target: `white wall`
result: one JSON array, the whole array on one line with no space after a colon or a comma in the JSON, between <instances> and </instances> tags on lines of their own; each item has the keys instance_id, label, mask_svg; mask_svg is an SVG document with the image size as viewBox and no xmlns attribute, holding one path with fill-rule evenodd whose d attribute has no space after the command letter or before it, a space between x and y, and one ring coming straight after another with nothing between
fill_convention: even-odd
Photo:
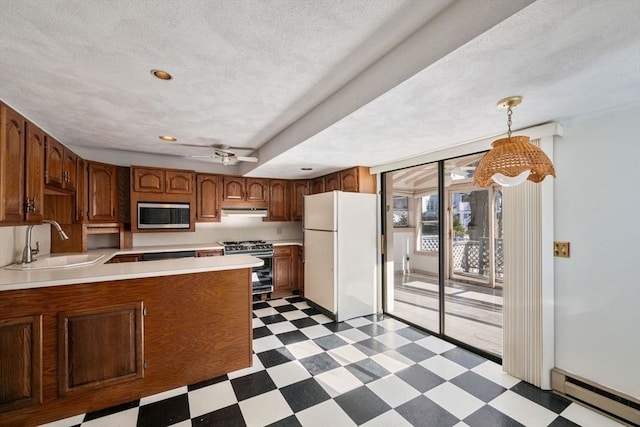
<instances>
[{"instance_id":1,"label":"white wall","mask_svg":"<svg viewBox=\"0 0 640 427\"><path fill-rule=\"evenodd\" d=\"M555 258L555 365L560 368L640 399L640 268L640 167L640 104L630 108L577 119L564 125L564 135L555 145L554 151L557 176L555 183L555 240L571 242L571 258Z\"/></svg>"},{"instance_id":2,"label":"white wall","mask_svg":"<svg viewBox=\"0 0 640 427\"><path fill-rule=\"evenodd\" d=\"M0 267L21 261L22 254L25 244L26 226L21 226L17 227L0 227ZM32 233L32 247L36 248L36 242L40 242L40 250L39 255L50 254L50 224L34 226Z\"/></svg>"},{"instance_id":3,"label":"white wall","mask_svg":"<svg viewBox=\"0 0 640 427\"><path fill-rule=\"evenodd\" d=\"M133 233L133 247L163 245L211 243L226 240L260 240L281 240L302 239L302 222L263 222L262 218L250 217L223 217L221 223L196 223L196 232L164 233Z\"/></svg>"}]
</instances>

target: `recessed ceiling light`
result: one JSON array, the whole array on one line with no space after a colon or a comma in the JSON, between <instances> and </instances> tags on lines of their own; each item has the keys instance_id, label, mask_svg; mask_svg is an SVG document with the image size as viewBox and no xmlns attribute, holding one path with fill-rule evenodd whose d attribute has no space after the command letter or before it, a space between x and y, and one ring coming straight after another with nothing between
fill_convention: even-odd
<instances>
[{"instance_id":1,"label":"recessed ceiling light","mask_svg":"<svg viewBox=\"0 0 640 427\"><path fill-rule=\"evenodd\" d=\"M304 167L299 169L302 171L310 171L314 169L309 167L308 167Z\"/></svg>"},{"instance_id":2,"label":"recessed ceiling light","mask_svg":"<svg viewBox=\"0 0 640 427\"><path fill-rule=\"evenodd\" d=\"M151 74L157 78L163 80L171 80L173 77L168 72L161 70L153 69L152 71L151 69Z\"/></svg>"},{"instance_id":3,"label":"recessed ceiling light","mask_svg":"<svg viewBox=\"0 0 640 427\"><path fill-rule=\"evenodd\" d=\"M159 136L160 139L164 141L173 142L177 141L177 138L173 137L174 136L162 135L164 136Z\"/></svg>"}]
</instances>

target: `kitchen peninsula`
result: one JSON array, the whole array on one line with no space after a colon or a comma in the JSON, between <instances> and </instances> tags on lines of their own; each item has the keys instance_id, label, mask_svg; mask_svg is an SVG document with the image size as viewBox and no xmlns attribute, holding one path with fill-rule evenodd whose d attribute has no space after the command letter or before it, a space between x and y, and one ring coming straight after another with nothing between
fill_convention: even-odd
<instances>
[{"instance_id":1,"label":"kitchen peninsula","mask_svg":"<svg viewBox=\"0 0 640 427\"><path fill-rule=\"evenodd\" d=\"M79 267L33 271L1 270L0 283L0 347L2 354L0 373L3 400L0 404L0 426L35 425L127 402L187 384L195 383L252 365L251 299L251 268L263 263L259 259L244 255L128 263L100 264Z\"/></svg>"}]
</instances>

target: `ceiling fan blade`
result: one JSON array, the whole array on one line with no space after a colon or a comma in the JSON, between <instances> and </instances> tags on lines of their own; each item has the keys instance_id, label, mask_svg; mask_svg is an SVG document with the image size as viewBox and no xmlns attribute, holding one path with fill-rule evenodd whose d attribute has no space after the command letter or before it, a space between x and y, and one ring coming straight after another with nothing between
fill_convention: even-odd
<instances>
[{"instance_id":1,"label":"ceiling fan blade","mask_svg":"<svg viewBox=\"0 0 640 427\"><path fill-rule=\"evenodd\" d=\"M190 155L186 157L193 158L214 158L217 156L211 155Z\"/></svg>"},{"instance_id":2,"label":"ceiling fan blade","mask_svg":"<svg viewBox=\"0 0 640 427\"><path fill-rule=\"evenodd\" d=\"M258 158L256 157L250 157L236 156L236 159L240 161L249 162L258 162Z\"/></svg>"}]
</instances>

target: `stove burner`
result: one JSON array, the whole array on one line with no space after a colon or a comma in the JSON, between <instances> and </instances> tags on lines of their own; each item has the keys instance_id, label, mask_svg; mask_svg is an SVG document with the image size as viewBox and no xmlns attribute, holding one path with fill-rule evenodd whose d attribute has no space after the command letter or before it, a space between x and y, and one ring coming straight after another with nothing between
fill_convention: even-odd
<instances>
[{"instance_id":1,"label":"stove burner","mask_svg":"<svg viewBox=\"0 0 640 427\"><path fill-rule=\"evenodd\" d=\"M218 242L224 246L224 254L241 253L246 253L251 255L256 254L269 254L273 252L273 245L267 243L263 240L252 240L248 241L228 241Z\"/></svg>"}]
</instances>

